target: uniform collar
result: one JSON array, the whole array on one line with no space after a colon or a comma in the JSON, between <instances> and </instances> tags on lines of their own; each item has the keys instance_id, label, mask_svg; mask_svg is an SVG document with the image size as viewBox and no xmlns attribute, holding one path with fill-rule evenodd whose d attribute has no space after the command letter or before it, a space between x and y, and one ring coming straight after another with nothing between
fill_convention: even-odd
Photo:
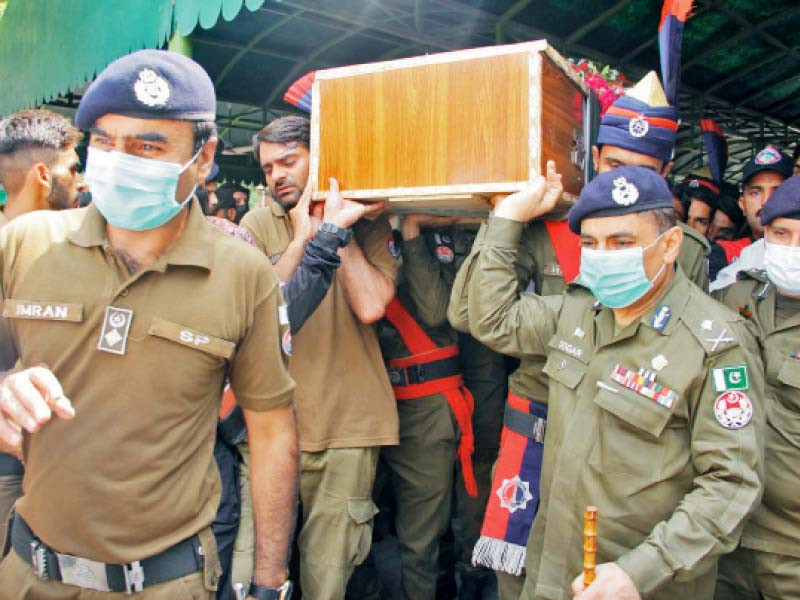
<instances>
[{"instance_id":1,"label":"uniform collar","mask_svg":"<svg viewBox=\"0 0 800 600\"><path fill-rule=\"evenodd\" d=\"M679 265L675 262L675 273L673 278L666 289L654 304L641 318L641 323L663 335L670 335L685 310L688 303L690 292L690 282L683 272Z\"/></svg>"},{"instance_id":2,"label":"uniform collar","mask_svg":"<svg viewBox=\"0 0 800 600\"><path fill-rule=\"evenodd\" d=\"M5 216L0 206L0 227L1 227L9 223L9 221Z\"/></svg>"},{"instance_id":3,"label":"uniform collar","mask_svg":"<svg viewBox=\"0 0 800 600\"><path fill-rule=\"evenodd\" d=\"M196 196L190 203L187 220L183 230L176 243L160 257L156 261L150 268L156 270L164 270L167 264L196 266L211 270L212 263L211 255L214 241L210 238L214 227L206 220ZM85 210L87 211L81 224L78 228L70 232L67 237L72 243L86 248L108 244L105 220L94 204L90 204Z\"/></svg>"},{"instance_id":4,"label":"uniform collar","mask_svg":"<svg viewBox=\"0 0 800 600\"><path fill-rule=\"evenodd\" d=\"M276 200L272 200L274 201L270 204L270 208L273 214L278 217L286 217L288 214L284 207Z\"/></svg>"},{"instance_id":5,"label":"uniform collar","mask_svg":"<svg viewBox=\"0 0 800 600\"><path fill-rule=\"evenodd\" d=\"M612 336L614 342L633 336L637 330L640 324L654 330L662 335L670 335L686 307L690 291L689 281L676 263L675 274L668 286L648 311L643 314L638 321L634 321ZM596 301L593 307L598 328L604 331L616 331L613 309L599 305Z\"/></svg>"}]
</instances>

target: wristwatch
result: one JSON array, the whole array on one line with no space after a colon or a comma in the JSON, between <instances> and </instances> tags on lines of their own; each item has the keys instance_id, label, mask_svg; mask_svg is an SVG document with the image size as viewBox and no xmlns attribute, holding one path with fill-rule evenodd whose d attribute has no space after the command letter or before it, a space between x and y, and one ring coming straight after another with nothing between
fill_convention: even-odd
<instances>
[{"instance_id":1,"label":"wristwatch","mask_svg":"<svg viewBox=\"0 0 800 600\"><path fill-rule=\"evenodd\" d=\"M343 247L349 244L353 237L353 232L352 228L341 228L329 222L323 222L319 228L319 232L338 238L340 247Z\"/></svg>"},{"instance_id":2,"label":"wristwatch","mask_svg":"<svg viewBox=\"0 0 800 600\"><path fill-rule=\"evenodd\" d=\"M267 587L256 584L252 579L250 585L248 592L248 595L259 600L289 600L291 597L293 587L291 581L288 580L278 588Z\"/></svg>"}]
</instances>

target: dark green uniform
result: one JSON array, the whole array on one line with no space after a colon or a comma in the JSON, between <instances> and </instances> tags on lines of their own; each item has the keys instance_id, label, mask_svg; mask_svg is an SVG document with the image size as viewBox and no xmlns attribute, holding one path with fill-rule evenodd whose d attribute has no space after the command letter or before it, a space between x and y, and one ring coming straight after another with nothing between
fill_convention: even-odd
<instances>
[{"instance_id":1,"label":"dark green uniform","mask_svg":"<svg viewBox=\"0 0 800 600\"><path fill-rule=\"evenodd\" d=\"M467 283L475 264L486 225L482 225L468 249L469 254L458 267L458 272L454 282L448 308L448 321L459 333L459 343L461 350L462 366L465 382L475 398L473 421L475 448L473 456L473 466L478 489L477 497L468 496L462 486L456 486L456 510L461 532L456 554L457 566L461 579L462 598L480 597L482 588L491 573L488 569L472 567L473 548L479 537L492 483L492 469L498 455L504 407L508 389L507 385L508 375L512 368L507 358L491 350L470 335L467 314Z\"/></svg>"},{"instance_id":2,"label":"dark green uniform","mask_svg":"<svg viewBox=\"0 0 800 600\"><path fill-rule=\"evenodd\" d=\"M519 254L515 265L519 292L533 292L543 295L559 294L566 289L561 269L544 223L540 221L534 221L524 228L520 242ZM512 393L543 404L547 404L547 377L542 372L545 362L544 357L525 357L520 362L518 368L508 377L508 387ZM471 289L472 275L478 258L486 228L485 224L480 230L476 241L470 254L458 275L458 304L455 304L455 297L451 302L451 314L464 326L468 326L468 293L476 293ZM519 597L524 583L524 576L516 576L497 570L499 600L511 600Z\"/></svg>"},{"instance_id":3,"label":"dark green uniform","mask_svg":"<svg viewBox=\"0 0 800 600\"><path fill-rule=\"evenodd\" d=\"M397 402L400 441L399 445L382 447L380 468L388 468L397 504L395 521L401 564L401 583L402 597L408 600L435 599L438 570L439 541L449 523L458 434L455 422L446 398L441 392L426 396ZM434 259L433 231L427 230L402 245L397 297L438 348L457 344L457 334L446 321L447 304L455 270L452 254L444 253L441 260ZM397 330L385 319L378 324L379 339L384 360L404 358L412 355Z\"/></svg>"},{"instance_id":4,"label":"dark green uniform","mask_svg":"<svg viewBox=\"0 0 800 600\"><path fill-rule=\"evenodd\" d=\"M717 293L717 297L724 304L748 318L758 329L769 399L765 443L765 488L762 502L745 526L739 549L721 560L716 599L800 599L800 301L780 295L762 272L740 273L741 280Z\"/></svg>"},{"instance_id":5,"label":"dark green uniform","mask_svg":"<svg viewBox=\"0 0 800 600\"><path fill-rule=\"evenodd\" d=\"M677 261L687 278L693 282L704 291L708 292L709 285L708 270L708 255L710 250L710 246L706 238L683 222L678 222L678 224L684 232L684 240Z\"/></svg>"},{"instance_id":6,"label":"dark green uniform","mask_svg":"<svg viewBox=\"0 0 800 600\"><path fill-rule=\"evenodd\" d=\"M763 377L754 339L743 320L693 287L679 268L658 302L641 319L618 331L612 310L600 306L586 289L572 285L563 296L516 295L514 269L523 224L494 217L487 230L469 300L469 321L474 335L500 352L521 357L547 356L544 371L550 379L548 425L541 482L541 504L528 542L524 599L572 599L570 584L582 569L582 515L587 504L599 507L598 563L614 561L629 575L644 599L712 599L718 556L735 548L746 516L756 507L761 491L762 456L761 439L765 419ZM750 378L737 423L727 410L717 413L720 398L711 384L714 368L746 364ZM617 379L643 372L648 375L646 385L620 383ZM661 394L659 403L647 397L645 387Z\"/></svg>"}]
</instances>

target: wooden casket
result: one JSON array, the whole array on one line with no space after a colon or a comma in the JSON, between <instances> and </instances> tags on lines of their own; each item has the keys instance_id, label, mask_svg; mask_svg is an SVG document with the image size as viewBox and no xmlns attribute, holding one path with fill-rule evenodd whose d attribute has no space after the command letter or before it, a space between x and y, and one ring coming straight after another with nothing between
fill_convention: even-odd
<instances>
[{"instance_id":1,"label":"wooden casket","mask_svg":"<svg viewBox=\"0 0 800 600\"><path fill-rule=\"evenodd\" d=\"M310 176L315 199L326 198L330 177L336 177L350 199L390 199L393 212L424 212L480 217L488 211L490 196L518 192L536 175L543 173L547 159L554 159L563 178L566 204L572 202L591 175L590 147L600 118L598 101L565 60L543 40L518 44L473 49L318 71L313 85L312 100Z\"/></svg>"}]
</instances>

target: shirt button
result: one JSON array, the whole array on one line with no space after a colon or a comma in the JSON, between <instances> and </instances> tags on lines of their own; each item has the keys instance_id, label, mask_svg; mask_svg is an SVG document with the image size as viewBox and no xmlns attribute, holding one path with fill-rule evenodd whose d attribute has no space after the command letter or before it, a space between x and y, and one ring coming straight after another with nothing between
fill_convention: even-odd
<instances>
[{"instance_id":1,"label":"shirt button","mask_svg":"<svg viewBox=\"0 0 800 600\"><path fill-rule=\"evenodd\" d=\"M120 294L120 296L124 297L128 296L129 292L129 290L128 289L124 289Z\"/></svg>"},{"instance_id":2,"label":"shirt button","mask_svg":"<svg viewBox=\"0 0 800 600\"><path fill-rule=\"evenodd\" d=\"M567 364L566 360L562 359L561 359L558 364L557 367L559 370L564 370L562 369L566 368Z\"/></svg>"}]
</instances>

